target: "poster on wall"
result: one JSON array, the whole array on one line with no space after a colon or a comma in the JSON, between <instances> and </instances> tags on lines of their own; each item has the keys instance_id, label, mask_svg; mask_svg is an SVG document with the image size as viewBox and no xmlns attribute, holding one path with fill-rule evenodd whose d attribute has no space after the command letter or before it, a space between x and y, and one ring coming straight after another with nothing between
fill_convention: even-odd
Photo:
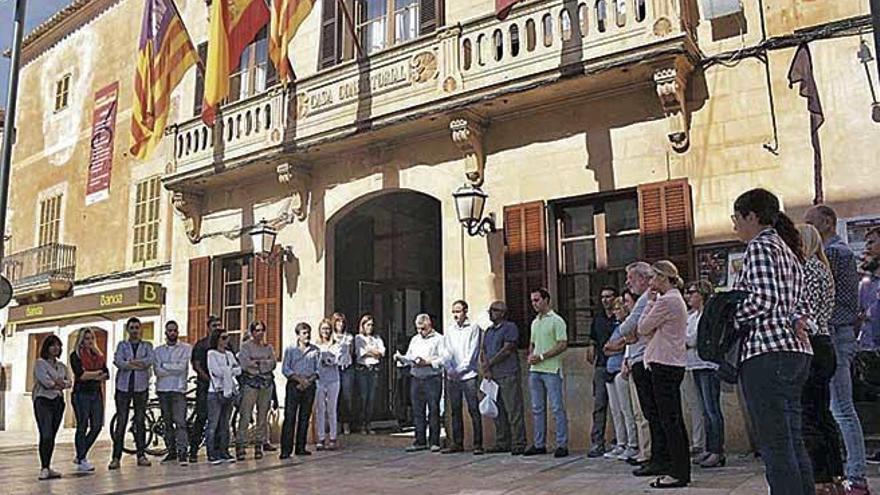
<instances>
[{"instance_id":1,"label":"poster on wall","mask_svg":"<svg viewBox=\"0 0 880 495\"><path fill-rule=\"evenodd\" d=\"M730 290L742 266L742 260L744 255L745 245L738 242L726 242L699 246L695 248L699 278L709 280L717 290Z\"/></svg>"},{"instance_id":2,"label":"poster on wall","mask_svg":"<svg viewBox=\"0 0 880 495\"><path fill-rule=\"evenodd\" d=\"M116 117L119 87L118 82L114 82L98 91L95 95L95 104L93 114L93 125L90 142L90 154L87 185L86 190L86 206L105 200L109 197L109 193L113 154Z\"/></svg>"}]
</instances>

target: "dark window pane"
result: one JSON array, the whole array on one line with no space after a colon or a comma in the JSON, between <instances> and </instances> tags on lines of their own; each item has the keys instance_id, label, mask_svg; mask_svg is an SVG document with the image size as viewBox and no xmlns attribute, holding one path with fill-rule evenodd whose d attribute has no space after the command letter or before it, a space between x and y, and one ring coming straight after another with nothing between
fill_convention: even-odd
<instances>
[{"instance_id":1,"label":"dark window pane","mask_svg":"<svg viewBox=\"0 0 880 495\"><path fill-rule=\"evenodd\" d=\"M640 238L638 234L633 234L624 236L610 237L607 240L608 265L611 267L624 267L628 264L637 261L639 258Z\"/></svg>"},{"instance_id":2,"label":"dark window pane","mask_svg":"<svg viewBox=\"0 0 880 495\"><path fill-rule=\"evenodd\" d=\"M227 331L237 331L241 329L241 311L237 308L232 308L224 311L224 326Z\"/></svg>"},{"instance_id":3,"label":"dark window pane","mask_svg":"<svg viewBox=\"0 0 880 495\"><path fill-rule=\"evenodd\" d=\"M595 243L592 239L580 241L567 242L562 245L563 255L563 272L567 274L582 273L595 269L596 265Z\"/></svg>"},{"instance_id":4,"label":"dark window pane","mask_svg":"<svg viewBox=\"0 0 880 495\"><path fill-rule=\"evenodd\" d=\"M240 284L233 284L231 285L226 285L224 290L225 294L224 301L225 299L225 306L241 306L241 289L242 289Z\"/></svg>"},{"instance_id":5,"label":"dark window pane","mask_svg":"<svg viewBox=\"0 0 880 495\"><path fill-rule=\"evenodd\" d=\"M239 281L241 280L242 272L240 261L237 260L233 261L224 263L224 280L228 282Z\"/></svg>"},{"instance_id":6,"label":"dark window pane","mask_svg":"<svg viewBox=\"0 0 880 495\"><path fill-rule=\"evenodd\" d=\"M593 219L594 209L592 205L583 205L579 206L572 206L563 208L559 217L562 222L562 234L564 238L571 237L590 235L594 234L594 224Z\"/></svg>"},{"instance_id":7,"label":"dark window pane","mask_svg":"<svg viewBox=\"0 0 880 495\"><path fill-rule=\"evenodd\" d=\"M606 216L606 232L612 234L623 231L639 229L638 208L636 199L623 199L621 200L610 201L606 203L604 208Z\"/></svg>"}]
</instances>

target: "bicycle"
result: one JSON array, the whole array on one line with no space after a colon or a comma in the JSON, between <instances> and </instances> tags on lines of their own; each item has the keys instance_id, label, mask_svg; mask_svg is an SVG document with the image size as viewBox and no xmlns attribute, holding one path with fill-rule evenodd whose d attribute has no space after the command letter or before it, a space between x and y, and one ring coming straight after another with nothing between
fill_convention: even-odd
<instances>
[{"instance_id":1,"label":"bicycle","mask_svg":"<svg viewBox=\"0 0 880 495\"><path fill-rule=\"evenodd\" d=\"M145 415L145 454L153 456L164 456L168 453L165 443L165 424L161 412L161 408L158 398L153 397L148 400ZM197 391L196 377L192 376L188 380L189 387L185 393L186 401L186 422L189 439L195 434L196 405L197 401L196 397ZM131 413L130 424L126 431L124 438L122 451L128 454L137 454L133 417ZM234 404L232 413L230 417L230 439L234 441L237 434L239 418L239 404ZM116 431L116 425L118 421L118 411L112 418L110 424L111 433ZM251 431L256 424L253 415L249 424L248 438L251 439ZM203 432L199 434L201 438L200 446L204 444L204 436Z\"/></svg>"}]
</instances>

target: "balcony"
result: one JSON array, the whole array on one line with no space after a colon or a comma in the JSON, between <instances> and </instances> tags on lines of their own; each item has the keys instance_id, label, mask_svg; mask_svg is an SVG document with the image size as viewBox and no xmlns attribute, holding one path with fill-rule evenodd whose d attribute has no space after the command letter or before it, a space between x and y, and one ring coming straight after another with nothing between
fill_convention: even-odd
<instances>
[{"instance_id":1,"label":"balcony","mask_svg":"<svg viewBox=\"0 0 880 495\"><path fill-rule=\"evenodd\" d=\"M401 139L408 135L444 129L464 111L476 108L483 117L494 117L490 102L504 97L507 112L525 108L566 95L589 94L630 85L655 84L662 109L670 121L670 141L679 152L687 147L687 113L684 107L684 89L697 52L691 37L691 0L537 0L520 4L503 22L491 15L442 28L437 32L374 54L367 59L349 61L301 79L288 88L277 87L253 98L224 107L223 123L212 131L195 118L173 129L175 155L173 172L166 176L166 184L173 189L199 193L213 176L252 164L251 174L263 173L288 160L283 154L296 151L296 161L318 159L319 152L331 157L369 142L345 138L371 131L370 142ZM233 181L239 174L225 174Z\"/></svg>"},{"instance_id":2,"label":"balcony","mask_svg":"<svg viewBox=\"0 0 880 495\"><path fill-rule=\"evenodd\" d=\"M11 282L14 296L19 304L27 304L40 301L59 298L67 294L73 286L75 276L76 258L76 246L53 243L24 251L5 257L2 261L2 270L5 277Z\"/></svg>"}]
</instances>

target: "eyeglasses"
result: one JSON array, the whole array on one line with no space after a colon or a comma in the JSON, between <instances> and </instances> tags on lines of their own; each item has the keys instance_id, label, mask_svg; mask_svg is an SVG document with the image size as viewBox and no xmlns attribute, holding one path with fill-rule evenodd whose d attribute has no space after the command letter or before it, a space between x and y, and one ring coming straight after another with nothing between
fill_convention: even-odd
<instances>
[{"instance_id":1,"label":"eyeglasses","mask_svg":"<svg viewBox=\"0 0 880 495\"><path fill-rule=\"evenodd\" d=\"M263 332L265 331L265 328L261 327L257 327L252 330L252 333Z\"/></svg>"}]
</instances>

